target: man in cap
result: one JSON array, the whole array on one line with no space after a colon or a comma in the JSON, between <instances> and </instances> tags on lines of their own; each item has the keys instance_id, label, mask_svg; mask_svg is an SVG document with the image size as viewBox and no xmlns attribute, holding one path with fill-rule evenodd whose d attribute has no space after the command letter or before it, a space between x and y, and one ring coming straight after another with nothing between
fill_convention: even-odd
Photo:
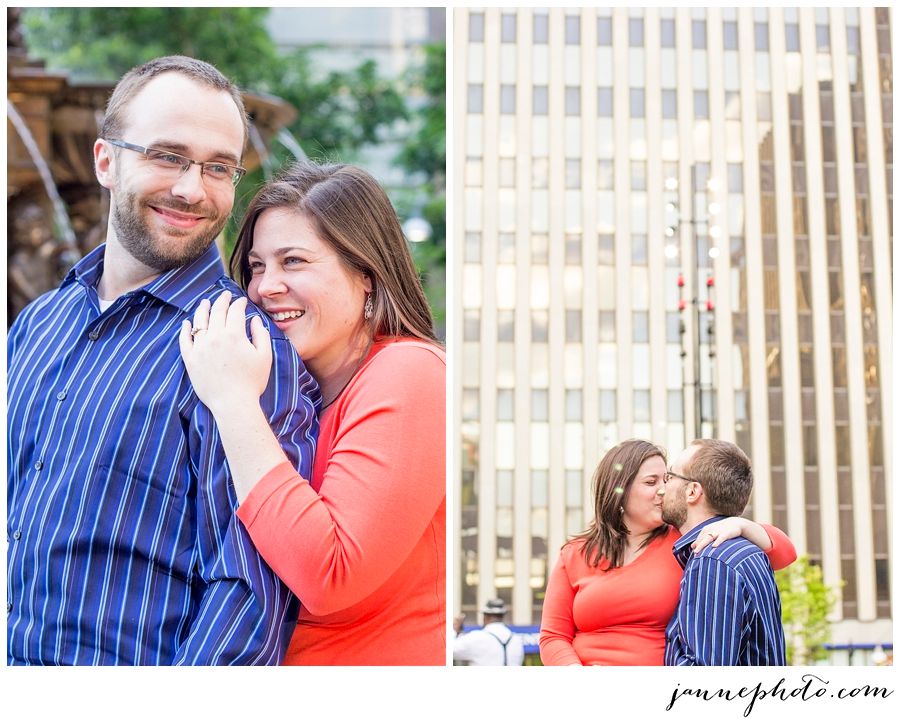
<instances>
[{"instance_id":1,"label":"man in cap","mask_svg":"<svg viewBox=\"0 0 900 723\"><path fill-rule=\"evenodd\" d=\"M521 637L509 629L503 621L509 608L501 598L488 600L481 611L483 616L483 628L463 633L464 616L459 616L454 619L454 629L456 633L453 654L454 660L476 666L521 666L524 660L524 647Z\"/></svg>"}]
</instances>

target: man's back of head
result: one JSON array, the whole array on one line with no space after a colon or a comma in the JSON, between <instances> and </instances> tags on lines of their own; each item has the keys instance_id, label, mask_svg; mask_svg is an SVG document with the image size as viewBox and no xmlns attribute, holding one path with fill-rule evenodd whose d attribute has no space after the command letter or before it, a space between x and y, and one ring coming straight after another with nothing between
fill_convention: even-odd
<instances>
[{"instance_id":1,"label":"man's back of head","mask_svg":"<svg viewBox=\"0 0 900 723\"><path fill-rule=\"evenodd\" d=\"M696 439L688 446L696 448L686 468L686 475L701 481L707 506L712 513L730 516L741 516L749 500L753 485L753 478L750 460L738 446L730 442L713 439Z\"/></svg>"}]
</instances>

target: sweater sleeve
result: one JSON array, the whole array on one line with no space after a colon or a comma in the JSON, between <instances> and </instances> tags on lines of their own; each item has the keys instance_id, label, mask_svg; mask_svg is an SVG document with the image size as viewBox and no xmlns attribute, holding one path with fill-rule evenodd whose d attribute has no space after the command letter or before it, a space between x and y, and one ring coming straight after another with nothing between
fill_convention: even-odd
<instances>
[{"instance_id":1,"label":"sweater sleeve","mask_svg":"<svg viewBox=\"0 0 900 723\"><path fill-rule=\"evenodd\" d=\"M541 661L546 666L583 665L573 646L576 629L573 610L575 595L575 590L570 581L566 567L566 549L564 549L548 581L542 613L539 644Z\"/></svg>"},{"instance_id":2,"label":"sweater sleeve","mask_svg":"<svg viewBox=\"0 0 900 723\"><path fill-rule=\"evenodd\" d=\"M797 558L796 549L788 536L777 527L764 523L760 523L767 533L772 543L772 547L768 550L765 553L773 570L779 570L785 568L794 562Z\"/></svg>"},{"instance_id":3,"label":"sweater sleeve","mask_svg":"<svg viewBox=\"0 0 900 723\"><path fill-rule=\"evenodd\" d=\"M432 519L445 498L445 364L442 351L399 343L377 353L342 396L334 412L340 415L318 493L286 463L275 467L258 482L237 512L262 556L313 615L322 616L344 610L371 595L399 569L424 534L432 534Z\"/></svg>"}]
</instances>

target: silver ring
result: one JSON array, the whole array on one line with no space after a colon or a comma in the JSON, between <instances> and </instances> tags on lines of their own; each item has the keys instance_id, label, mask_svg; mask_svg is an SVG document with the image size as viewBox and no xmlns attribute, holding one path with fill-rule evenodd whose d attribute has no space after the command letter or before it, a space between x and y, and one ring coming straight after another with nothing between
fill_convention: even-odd
<instances>
[{"instance_id":1,"label":"silver ring","mask_svg":"<svg viewBox=\"0 0 900 723\"><path fill-rule=\"evenodd\" d=\"M191 337L194 338L197 334L201 332L206 331L206 328L201 328L193 327L191 330Z\"/></svg>"}]
</instances>

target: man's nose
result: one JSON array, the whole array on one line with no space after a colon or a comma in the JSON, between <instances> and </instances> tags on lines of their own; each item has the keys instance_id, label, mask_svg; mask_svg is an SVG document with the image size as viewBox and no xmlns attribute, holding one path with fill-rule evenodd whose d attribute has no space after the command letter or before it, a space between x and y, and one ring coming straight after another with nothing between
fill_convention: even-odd
<instances>
[{"instance_id":1,"label":"man's nose","mask_svg":"<svg viewBox=\"0 0 900 723\"><path fill-rule=\"evenodd\" d=\"M191 204L199 203L205 199L206 195L206 190L202 173L202 167L197 164L191 164L189 168L178 177L171 190L172 194Z\"/></svg>"}]
</instances>

